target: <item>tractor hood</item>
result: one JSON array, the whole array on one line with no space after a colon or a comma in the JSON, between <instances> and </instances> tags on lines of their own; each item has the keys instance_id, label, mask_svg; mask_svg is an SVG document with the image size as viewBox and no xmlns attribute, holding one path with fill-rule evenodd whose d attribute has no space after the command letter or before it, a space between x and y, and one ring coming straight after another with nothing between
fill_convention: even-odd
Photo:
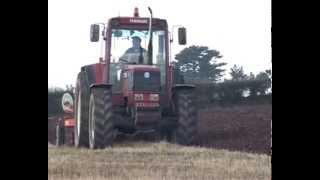
<instances>
[{"instance_id":1,"label":"tractor hood","mask_svg":"<svg viewBox=\"0 0 320 180\"><path fill-rule=\"evenodd\" d=\"M131 71L155 71L160 72L160 70L158 66L154 65L126 65L125 69Z\"/></svg>"}]
</instances>

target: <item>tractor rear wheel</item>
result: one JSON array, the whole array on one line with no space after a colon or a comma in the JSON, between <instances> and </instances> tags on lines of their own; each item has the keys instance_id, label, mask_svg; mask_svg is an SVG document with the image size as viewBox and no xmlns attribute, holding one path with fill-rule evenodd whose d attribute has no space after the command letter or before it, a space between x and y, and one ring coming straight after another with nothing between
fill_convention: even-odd
<instances>
[{"instance_id":1,"label":"tractor rear wheel","mask_svg":"<svg viewBox=\"0 0 320 180\"><path fill-rule=\"evenodd\" d=\"M175 130L173 134L174 141L179 144L185 145L189 145L194 141L197 129L197 109L196 111L194 92L192 89L184 89L180 90L177 90L177 91L174 98L176 111L178 117L177 120L177 125Z\"/></svg>"},{"instance_id":2,"label":"tractor rear wheel","mask_svg":"<svg viewBox=\"0 0 320 180\"><path fill-rule=\"evenodd\" d=\"M91 149L101 149L112 145L114 138L114 125L112 119L112 108L111 89L96 87L98 88L92 88L90 97L89 112L89 143Z\"/></svg>"},{"instance_id":3,"label":"tractor rear wheel","mask_svg":"<svg viewBox=\"0 0 320 180\"><path fill-rule=\"evenodd\" d=\"M76 124L74 128L74 142L76 147L89 147L89 136L88 132L89 104L89 88L88 84L86 80L85 74L84 72L80 72L77 79L77 89L76 93L75 112L75 116Z\"/></svg>"}]
</instances>

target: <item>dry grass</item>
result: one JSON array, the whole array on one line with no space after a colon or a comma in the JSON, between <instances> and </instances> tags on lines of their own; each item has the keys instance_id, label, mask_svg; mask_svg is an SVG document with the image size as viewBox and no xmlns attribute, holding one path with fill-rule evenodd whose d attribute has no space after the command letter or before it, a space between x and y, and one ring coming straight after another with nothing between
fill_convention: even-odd
<instances>
[{"instance_id":1,"label":"dry grass","mask_svg":"<svg viewBox=\"0 0 320 180\"><path fill-rule=\"evenodd\" d=\"M185 180L190 179L215 179L219 180L228 179L242 179L247 180L255 179L260 180L267 179L271 179L271 157L267 155L253 154L238 152L232 152L225 150L218 150L206 148L180 146L163 142L158 143L140 142L131 142L127 143L115 144L113 148L102 150L77 149L68 147L58 148L48 145L48 179L78 179L82 180L87 179L97 180L108 179L137 179L141 180L152 179L181 179Z\"/></svg>"}]
</instances>

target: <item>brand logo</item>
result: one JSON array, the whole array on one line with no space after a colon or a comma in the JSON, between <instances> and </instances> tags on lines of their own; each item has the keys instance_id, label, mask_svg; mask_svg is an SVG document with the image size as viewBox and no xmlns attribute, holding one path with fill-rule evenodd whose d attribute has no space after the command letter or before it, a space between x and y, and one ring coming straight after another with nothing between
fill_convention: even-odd
<instances>
[{"instance_id":1,"label":"brand logo","mask_svg":"<svg viewBox=\"0 0 320 180\"><path fill-rule=\"evenodd\" d=\"M150 78L150 73L149 72L145 72L144 75L145 78Z\"/></svg>"},{"instance_id":2,"label":"brand logo","mask_svg":"<svg viewBox=\"0 0 320 180\"><path fill-rule=\"evenodd\" d=\"M130 19L130 23L138 23L147 24L147 19Z\"/></svg>"}]
</instances>

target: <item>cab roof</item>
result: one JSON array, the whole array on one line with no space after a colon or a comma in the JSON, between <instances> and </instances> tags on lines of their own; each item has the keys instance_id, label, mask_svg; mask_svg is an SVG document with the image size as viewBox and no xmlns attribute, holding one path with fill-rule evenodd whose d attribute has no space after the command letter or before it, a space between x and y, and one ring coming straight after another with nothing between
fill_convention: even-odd
<instances>
[{"instance_id":1,"label":"cab roof","mask_svg":"<svg viewBox=\"0 0 320 180\"><path fill-rule=\"evenodd\" d=\"M149 20L151 20L147 17L114 17L110 19L108 24L113 27L130 26L146 26L146 28L149 24ZM167 28L167 22L165 19L153 18L152 19L152 23L153 27L164 29Z\"/></svg>"}]
</instances>

